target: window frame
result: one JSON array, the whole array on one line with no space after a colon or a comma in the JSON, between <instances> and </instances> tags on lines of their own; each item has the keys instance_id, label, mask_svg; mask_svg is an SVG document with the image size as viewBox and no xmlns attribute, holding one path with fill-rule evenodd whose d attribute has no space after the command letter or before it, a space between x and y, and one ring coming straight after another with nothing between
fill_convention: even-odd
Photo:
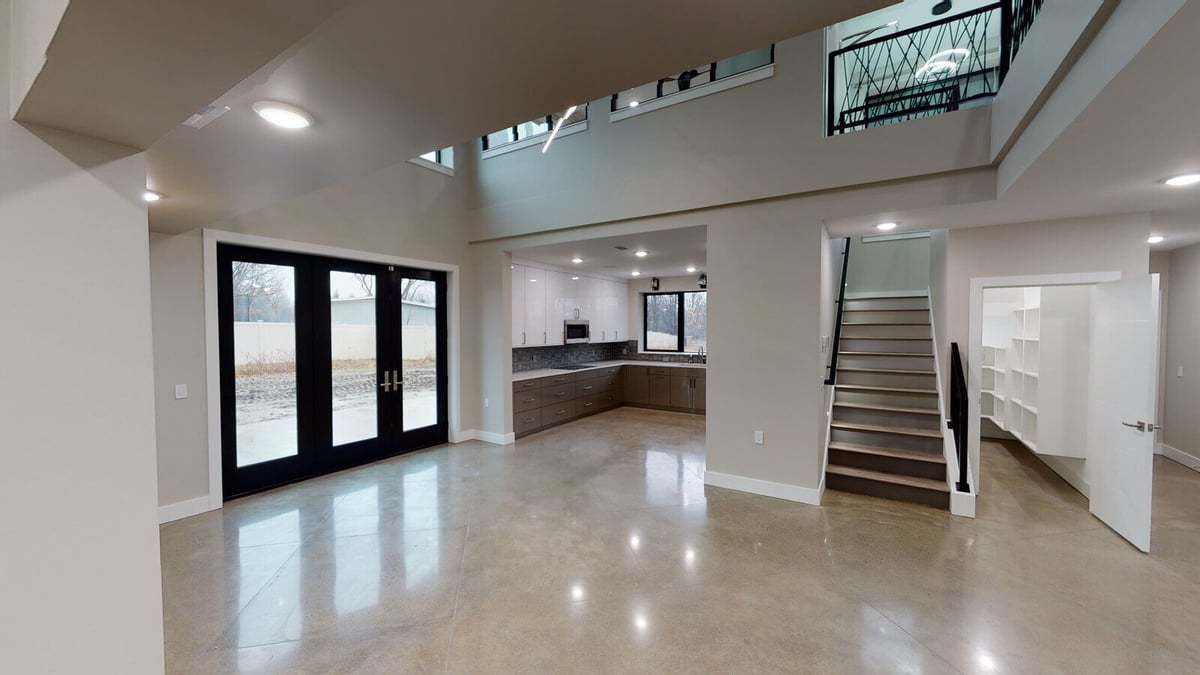
<instances>
[{"instance_id":1,"label":"window frame","mask_svg":"<svg viewBox=\"0 0 1200 675\"><path fill-rule=\"evenodd\" d=\"M643 352L679 354L689 353L685 351L686 336L684 296L689 293L705 293L705 313L707 319L707 289L698 289L696 290L670 291L662 291L646 292L642 294L642 322L641 343ZM663 296L666 295L677 296L677 320L678 332L676 349L648 349L648 301L651 296Z\"/></svg>"},{"instance_id":2,"label":"window frame","mask_svg":"<svg viewBox=\"0 0 1200 675\"><path fill-rule=\"evenodd\" d=\"M480 143L481 153L485 159L496 154L503 154L504 150L529 147L528 143L532 142L536 139L541 139L549 135L553 130L556 124L554 115L559 113L555 112L541 117L526 121L485 134L480 137ZM585 130L589 117L590 103L578 104L577 109L582 111L584 117L576 122L564 123L559 133L559 137L567 135L568 130L583 124ZM521 137L518 130L521 125L536 122L540 123L544 121L547 126L547 130ZM502 132L507 130L511 132L513 140L494 145L490 143L488 137L493 134Z\"/></svg>"}]
</instances>

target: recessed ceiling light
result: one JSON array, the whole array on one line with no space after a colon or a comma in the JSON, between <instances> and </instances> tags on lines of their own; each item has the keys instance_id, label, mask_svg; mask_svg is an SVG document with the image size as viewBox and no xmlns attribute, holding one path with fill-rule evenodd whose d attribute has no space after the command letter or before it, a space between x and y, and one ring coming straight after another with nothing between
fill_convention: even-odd
<instances>
[{"instance_id":1,"label":"recessed ceiling light","mask_svg":"<svg viewBox=\"0 0 1200 675\"><path fill-rule=\"evenodd\" d=\"M276 126L289 129L302 129L311 126L312 118L307 112L293 105L274 101L259 101L253 104L254 111L263 119Z\"/></svg>"},{"instance_id":2,"label":"recessed ceiling light","mask_svg":"<svg viewBox=\"0 0 1200 675\"><path fill-rule=\"evenodd\" d=\"M578 264L583 262L583 258L576 257L571 260L572 263Z\"/></svg>"},{"instance_id":3,"label":"recessed ceiling light","mask_svg":"<svg viewBox=\"0 0 1200 675\"><path fill-rule=\"evenodd\" d=\"M1165 185L1176 187L1185 187L1200 184L1200 174L1186 174L1173 177L1165 181Z\"/></svg>"},{"instance_id":4,"label":"recessed ceiling light","mask_svg":"<svg viewBox=\"0 0 1200 675\"><path fill-rule=\"evenodd\" d=\"M638 107L640 101L634 100L629 103L629 108L634 108Z\"/></svg>"},{"instance_id":5,"label":"recessed ceiling light","mask_svg":"<svg viewBox=\"0 0 1200 675\"><path fill-rule=\"evenodd\" d=\"M693 273L697 271L697 268L694 266L690 266L686 268L686 272Z\"/></svg>"},{"instance_id":6,"label":"recessed ceiling light","mask_svg":"<svg viewBox=\"0 0 1200 675\"><path fill-rule=\"evenodd\" d=\"M1157 244L1163 242L1165 239L1165 237L1158 235L1152 235L1146 240L1150 244Z\"/></svg>"},{"instance_id":7,"label":"recessed ceiling light","mask_svg":"<svg viewBox=\"0 0 1200 675\"><path fill-rule=\"evenodd\" d=\"M571 279L574 280L578 280L581 278L578 276L572 276Z\"/></svg>"},{"instance_id":8,"label":"recessed ceiling light","mask_svg":"<svg viewBox=\"0 0 1200 675\"><path fill-rule=\"evenodd\" d=\"M143 197L144 201L149 202L156 202L162 199L164 197L161 193L151 190L145 190L143 193Z\"/></svg>"},{"instance_id":9,"label":"recessed ceiling light","mask_svg":"<svg viewBox=\"0 0 1200 675\"><path fill-rule=\"evenodd\" d=\"M646 257L648 254L648 252L644 250L640 250L635 252L635 256L640 258L642 257Z\"/></svg>"},{"instance_id":10,"label":"recessed ceiling light","mask_svg":"<svg viewBox=\"0 0 1200 675\"><path fill-rule=\"evenodd\" d=\"M641 275L642 274L638 271L633 271L631 275L636 277Z\"/></svg>"},{"instance_id":11,"label":"recessed ceiling light","mask_svg":"<svg viewBox=\"0 0 1200 675\"><path fill-rule=\"evenodd\" d=\"M889 231L894 229L897 227L897 223L893 222L885 222L877 225L876 229L883 231Z\"/></svg>"}]
</instances>

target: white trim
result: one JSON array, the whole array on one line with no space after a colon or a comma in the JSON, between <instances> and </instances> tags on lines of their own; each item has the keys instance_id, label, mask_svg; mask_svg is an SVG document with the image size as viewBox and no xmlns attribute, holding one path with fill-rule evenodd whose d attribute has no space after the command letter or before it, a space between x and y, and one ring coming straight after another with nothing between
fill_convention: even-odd
<instances>
[{"instance_id":1,"label":"white trim","mask_svg":"<svg viewBox=\"0 0 1200 675\"><path fill-rule=\"evenodd\" d=\"M160 506L158 510L159 518L159 524L162 524L204 513L214 509L208 496L203 496L171 504Z\"/></svg>"},{"instance_id":2,"label":"white trim","mask_svg":"<svg viewBox=\"0 0 1200 675\"><path fill-rule=\"evenodd\" d=\"M462 390L461 329L461 277L458 265L286 240L205 228L202 232L203 239L205 314L209 474L209 509L219 509L223 503L223 488L220 421L220 376L217 245L221 243L371 262L447 272L449 373L448 380L448 438L461 437L461 394Z\"/></svg>"},{"instance_id":3,"label":"white trim","mask_svg":"<svg viewBox=\"0 0 1200 675\"><path fill-rule=\"evenodd\" d=\"M494 148L481 151L481 159L486 159L531 147L542 145L551 132L547 131L539 134ZM588 127L588 119L582 121L563 126L555 137L556 140L585 131Z\"/></svg>"},{"instance_id":4,"label":"white trim","mask_svg":"<svg viewBox=\"0 0 1200 675\"><path fill-rule=\"evenodd\" d=\"M409 163L450 176L454 176L455 172L454 168L435 162L426 159L422 157L417 157L407 160Z\"/></svg>"},{"instance_id":5,"label":"white trim","mask_svg":"<svg viewBox=\"0 0 1200 675\"><path fill-rule=\"evenodd\" d=\"M1121 280L1122 276L1119 271L992 277L974 277L970 279L967 380L969 400L979 402L981 386L983 289L988 288L1085 285ZM971 484L977 493L980 482L980 434L981 416L978 406L969 406L969 460ZM1045 457L1039 455L1045 464L1055 468ZM1086 495L1085 489L1073 483L1071 484ZM1069 484L1072 480L1064 475Z\"/></svg>"},{"instance_id":6,"label":"white trim","mask_svg":"<svg viewBox=\"0 0 1200 675\"><path fill-rule=\"evenodd\" d=\"M668 94L650 101L642 102L636 107L627 107L609 114L610 122L616 122L708 95L717 93L772 77L776 68L773 63L711 82L693 85L686 90Z\"/></svg>"},{"instance_id":7,"label":"white trim","mask_svg":"<svg viewBox=\"0 0 1200 675\"><path fill-rule=\"evenodd\" d=\"M976 495L972 493L961 493L951 488L950 497L950 511L952 515L963 517L972 518L976 518Z\"/></svg>"},{"instance_id":8,"label":"white trim","mask_svg":"<svg viewBox=\"0 0 1200 675\"><path fill-rule=\"evenodd\" d=\"M1086 498L1090 498L1090 485L1082 474L1074 468L1068 465L1063 457L1039 454L1032 451L1033 456L1046 465Z\"/></svg>"},{"instance_id":9,"label":"white trim","mask_svg":"<svg viewBox=\"0 0 1200 675\"><path fill-rule=\"evenodd\" d=\"M915 296L929 298L929 293L928 289L916 289L918 290L900 291L860 292L847 292L844 297L848 300L886 298L894 298L911 297ZM895 310L898 311L908 311L906 310Z\"/></svg>"},{"instance_id":10,"label":"white trim","mask_svg":"<svg viewBox=\"0 0 1200 675\"><path fill-rule=\"evenodd\" d=\"M967 480L968 492L960 492L957 488L957 480L960 470L958 458L958 450L953 434L950 430L949 419L947 413L945 383L944 371L941 366L941 346L938 340L936 319L931 307L929 313L931 339L933 346L935 385L940 424L943 440L943 453L947 472L944 478L950 494L950 511L952 515L971 518L975 518L975 493L972 481L972 473L968 471ZM931 289L926 288L924 294L931 297ZM970 443L968 438L968 455Z\"/></svg>"},{"instance_id":11,"label":"white trim","mask_svg":"<svg viewBox=\"0 0 1200 675\"><path fill-rule=\"evenodd\" d=\"M1161 446L1163 456L1184 466L1193 470L1200 471L1200 457L1188 453L1163 443Z\"/></svg>"},{"instance_id":12,"label":"white trim","mask_svg":"<svg viewBox=\"0 0 1200 675\"><path fill-rule=\"evenodd\" d=\"M480 430L475 430L475 438L480 441L503 446L515 443L515 432L503 433Z\"/></svg>"},{"instance_id":13,"label":"white trim","mask_svg":"<svg viewBox=\"0 0 1200 675\"><path fill-rule=\"evenodd\" d=\"M923 231L905 232L892 234L874 235L866 235L861 237L862 244L874 243L878 243L901 240L927 238L931 238L931 231L927 230Z\"/></svg>"},{"instance_id":14,"label":"white trim","mask_svg":"<svg viewBox=\"0 0 1200 675\"><path fill-rule=\"evenodd\" d=\"M734 490L813 505L820 505L825 486L825 481L823 476L817 488L812 488L781 483L710 471L706 470L704 476L704 484Z\"/></svg>"}]
</instances>

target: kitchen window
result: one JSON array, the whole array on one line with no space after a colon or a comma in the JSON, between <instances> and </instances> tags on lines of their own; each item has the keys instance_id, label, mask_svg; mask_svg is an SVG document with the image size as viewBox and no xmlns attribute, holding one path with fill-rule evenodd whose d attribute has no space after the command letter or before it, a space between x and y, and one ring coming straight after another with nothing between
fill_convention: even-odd
<instances>
[{"instance_id":1,"label":"kitchen window","mask_svg":"<svg viewBox=\"0 0 1200 675\"><path fill-rule=\"evenodd\" d=\"M644 295L643 347L644 351L695 352L700 348L707 350L707 298L705 290L690 292L650 293Z\"/></svg>"}]
</instances>

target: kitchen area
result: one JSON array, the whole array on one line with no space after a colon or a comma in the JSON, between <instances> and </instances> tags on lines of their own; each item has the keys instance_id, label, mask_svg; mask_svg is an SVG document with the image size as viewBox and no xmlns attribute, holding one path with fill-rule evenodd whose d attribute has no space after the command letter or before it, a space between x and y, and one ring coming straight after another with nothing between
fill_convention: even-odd
<instances>
[{"instance_id":1,"label":"kitchen area","mask_svg":"<svg viewBox=\"0 0 1200 675\"><path fill-rule=\"evenodd\" d=\"M622 406L630 406L701 415L706 412L707 308L707 277L704 272L706 227L702 226L642 234L574 242L512 252L512 388L513 432L517 438Z\"/></svg>"}]
</instances>

